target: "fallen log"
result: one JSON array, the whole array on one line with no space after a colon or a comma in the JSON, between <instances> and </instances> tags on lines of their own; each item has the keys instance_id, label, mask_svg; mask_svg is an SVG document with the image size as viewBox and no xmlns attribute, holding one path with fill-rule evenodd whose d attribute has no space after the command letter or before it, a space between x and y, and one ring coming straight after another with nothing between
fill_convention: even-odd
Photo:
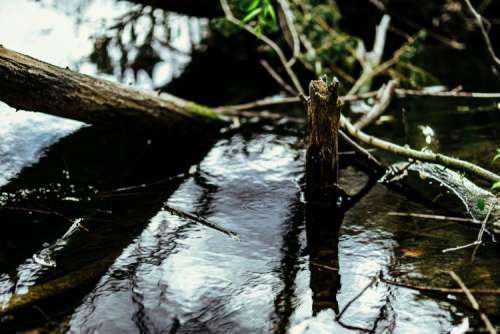
<instances>
[{"instance_id":1,"label":"fallen log","mask_svg":"<svg viewBox=\"0 0 500 334\"><path fill-rule=\"evenodd\" d=\"M17 109L41 112L93 124L102 124L115 127L132 125L140 129L139 125L150 131L154 129L160 129L170 134L188 134L192 136L199 136L205 134L207 129L216 130L226 123L210 108L164 93L159 96L153 93L131 89L122 85L80 74L73 71L55 66L16 52L0 46L0 100Z\"/></svg>"}]
</instances>

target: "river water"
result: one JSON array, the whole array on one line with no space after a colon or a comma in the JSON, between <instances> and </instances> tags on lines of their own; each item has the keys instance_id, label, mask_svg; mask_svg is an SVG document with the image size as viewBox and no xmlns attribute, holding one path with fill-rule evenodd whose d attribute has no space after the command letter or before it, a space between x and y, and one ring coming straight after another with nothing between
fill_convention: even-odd
<instances>
[{"instance_id":1,"label":"river water","mask_svg":"<svg viewBox=\"0 0 500 334\"><path fill-rule=\"evenodd\" d=\"M399 282L430 287L455 287L445 271L454 269L472 288L494 288L499 285L498 250L489 236L472 263L470 249L444 254L441 250L474 241L477 231L462 225L388 215L391 211L451 214L375 182L364 197L341 217L325 216L325 229L305 229L309 218L303 198L304 153L301 136L267 127L227 134L211 140L175 143L165 138L145 138L41 114L13 110L0 104L0 199L3 230L0 241L0 333L18 331L92 333L457 333L469 325L476 332L482 325L464 297L451 294L423 292L389 283ZM65 67L150 89L163 84L180 73L189 59L189 51L203 36L207 22L173 15L168 20L178 31L174 40L182 54L158 47L162 60L150 72L127 67L105 74L87 56L92 53L92 38L115 19L137 7L121 1L37 1L0 2L0 42L5 46ZM418 147L429 146L482 163L489 162L495 147L496 125L500 121L495 102L485 101L477 111L429 99L424 105L399 100L393 108L394 119L398 118L404 104L411 131L405 134L393 119L376 131L394 131L396 138ZM342 185L350 191L362 189L370 179L353 165L347 164L341 170ZM498 324L498 298L489 294L478 296L481 305ZM171 213L170 207L197 215L234 235ZM112 46L111 62L120 63L121 51ZM341 220L343 225L338 233L329 226ZM452 114L456 124L448 124Z\"/></svg>"}]
</instances>

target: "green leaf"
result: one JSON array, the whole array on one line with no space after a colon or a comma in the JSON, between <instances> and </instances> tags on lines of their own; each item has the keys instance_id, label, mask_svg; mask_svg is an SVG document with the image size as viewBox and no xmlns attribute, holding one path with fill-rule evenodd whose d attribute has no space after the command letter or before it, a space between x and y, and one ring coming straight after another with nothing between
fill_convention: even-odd
<instances>
[{"instance_id":1,"label":"green leaf","mask_svg":"<svg viewBox=\"0 0 500 334\"><path fill-rule=\"evenodd\" d=\"M253 0L248 6L246 9L247 12L250 12L254 10L258 7L259 7L259 6L261 2L261 0Z\"/></svg>"},{"instance_id":2,"label":"green leaf","mask_svg":"<svg viewBox=\"0 0 500 334\"><path fill-rule=\"evenodd\" d=\"M276 24L277 23L276 14L274 9L272 5L272 4L269 3L267 7L268 7L268 11L271 17L274 24Z\"/></svg>"},{"instance_id":3,"label":"green leaf","mask_svg":"<svg viewBox=\"0 0 500 334\"><path fill-rule=\"evenodd\" d=\"M484 211L485 207L485 200L482 198L477 198L476 202L476 206L478 210L483 211ZM500 187L500 182L499 185Z\"/></svg>"},{"instance_id":4,"label":"green leaf","mask_svg":"<svg viewBox=\"0 0 500 334\"><path fill-rule=\"evenodd\" d=\"M500 181L496 181L495 184L494 182L491 188L492 190L499 189L500 187Z\"/></svg>"},{"instance_id":5,"label":"green leaf","mask_svg":"<svg viewBox=\"0 0 500 334\"><path fill-rule=\"evenodd\" d=\"M246 15L242 20L244 23L248 23L250 21L255 17L260 14L260 12L263 10L260 8L258 8L254 10Z\"/></svg>"},{"instance_id":6,"label":"green leaf","mask_svg":"<svg viewBox=\"0 0 500 334\"><path fill-rule=\"evenodd\" d=\"M497 148L496 150L496 154L492 161L493 162L494 162L499 159L500 159L500 148Z\"/></svg>"},{"instance_id":7,"label":"green leaf","mask_svg":"<svg viewBox=\"0 0 500 334\"><path fill-rule=\"evenodd\" d=\"M257 36L261 36L262 34L262 27L261 25L257 25L254 29L254 30L257 35Z\"/></svg>"}]
</instances>

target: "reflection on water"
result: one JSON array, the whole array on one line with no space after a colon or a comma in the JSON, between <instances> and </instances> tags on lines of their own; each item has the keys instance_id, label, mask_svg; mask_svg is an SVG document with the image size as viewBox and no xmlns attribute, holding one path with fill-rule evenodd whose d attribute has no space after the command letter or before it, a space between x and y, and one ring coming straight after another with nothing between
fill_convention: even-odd
<instances>
[{"instance_id":1,"label":"reflection on water","mask_svg":"<svg viewBox=\"0 0 500 334\"><path fill-rule=\"evenodd\" d=\"M360 332L391 333L447 332L471 312L451 299L425 294L373 280L383 274L385 279L408 281L434 286L445 286L451 283L440 277L439 269L455 269L465 278L483 277L479 287L493 286L497 270L493 256L483 256L471 266L464 261L464 252L444 256L440 250L466 241L471 230L456 225L440 228L432 223L386 215L388 211L418 212L426 209L381 185L375 185L364 198L345 214L338 240L334 230L327 228L306 232L304 210L299 183L303 170L303 151L296 148L297 138L268 134L234 135L219 141L205 157L194 173L187 177L171 197L167 188L143 188L139 194L132 189L105 201L77 202L64 209L57 199L47 203L69 214L82 206L111 210L112 214L96 213L87 217L85 224L93 233L79 232L55 258L56 268L42 267L30 258L16 267L17 278L5 270L0 277L1 297L5 305L19 303L31 305L30 297L44 303L44 313L59 309L60 305L48 299L47 291L64 292L69 306L62 314L70 314L63 322L73 332L97 332L254 333L355 333ZM201 216L214 223L238 233L240 242L220 232L173 215L162 209L164 203ZM92 177L98 182L119 185L127 181L138 184L160 178L159 174L146 176L143 169L113 182L108 176L115 169L111 166L100 178L74 172L74 182ZM341 170L343 179L358 189L367 179L352 167ZM41 161L42 165L58 159L60 147L81 147L80 142L72 143L66 139L53 148L48 158ZM154 166L159 151L155 149L144 166ZM483 305L496 309L496 299L481 298ZM64 277L64 284L56 284L55 277ZM23 173L20 180L29 181L29 174ZM495 248L486 247L482 252L491 253ZM25 314L14 311L14 319ZM89 132L88 137L96 138L96 133ZM113 158L100 168L110 165Z\"/></svg>"},{"instance_id":2,"label":"reflection on water","mask_svg":"<svg viewBox=\"0 0 500 334\"><path fill-rule=\"evenodd\" d=\"M239 136L218 143L201 164L198 173L182 185L167 202L185 210L202 214L206 219L238 233L242 240L236 241L221 233L177 218L163 211L158 213L143 232L124 252L72 316L71 326L75 331L79 329L133 332L141 328L153 333L167 331L178 321L179 332L269 332L275 315L274 304L275 294L283 288L280 278L280 266L282 235L289 214L288 209L299 190L295 181L302 168L296 152L288 147L296 139L268 136L247 142Z\"/></svg>"},{"instance_id":3,"label":"reflection on water","mask_svg":"<svg viewBox=\"0 0 500 334\"><path fill-rule=\"evenodd\" d=\"M327 228L306 233L298 180L303 172L303 152L294 148L297 138L263 134L248 137L239 135L218 142L200 164L196 172L182 183L172 196L162 199L168 204L199 215L239 234L241 240L237 241L220 232L177 217L160 209L114 261L68 319L71 332L158 332L193 333L200 332L223 333L285 333L375 332L416 333L425 327L430 332L446 333L463 314L452 302L430 298L412 290L372 281L382 272L387 279L433 277L427 270L435 266L440 250L423 248L418 241L420 226L408 233L408 224L397 217L388 217L386 213L392 210L411 211L424 209L378 184L353 208L346 212L338 241L334 230ZM349 167L341 172L346 179L365 181L360 173ZM427 264L407 250L412 247L421 250L433 264ZM448 243L456 243L461 231L452 231ZM449 266L454 267L460 256L450 258ZM70 252L70 261L78 257L78 253ZM406 248L406 256L399 254L401 248ZM70 266L61 258L62 266ZM340 311L343 317L335 320Z\"/></svg>"},{"instance_id":4,"label":"reflection on water","mask_svg":"<svg viewBox=\"0 0 500 334\"><path fill-rule=\"evenodd\" d=\"M102 1L60 0L43 0L39 2L26 0L0 2L0 41L3 46L62 67L68 66L82 73L102 77L106 79L149 89L163 86L181 73L182 69L189 61L191 52L207 34L207 20L154 11L149 7L144 8L124 1L106 0Z\"/></svg>"}]
</instances>

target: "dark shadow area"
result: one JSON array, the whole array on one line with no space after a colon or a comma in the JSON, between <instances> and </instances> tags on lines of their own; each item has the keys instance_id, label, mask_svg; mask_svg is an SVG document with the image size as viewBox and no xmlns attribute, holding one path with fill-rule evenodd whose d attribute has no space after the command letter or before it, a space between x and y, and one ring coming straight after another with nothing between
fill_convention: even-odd
<instances>
[{"instance_id":1,"label":"dark shadow area","mask_svg":"<svg viewBox=\"0 0 500 334\"><path fill-rule=\"evenodd\" d=\"M331 308L337 313L339 309L337 298L337 294L340 289L339 258L338 249L339 237L339 233L343 218L343 213L335 207L308 204L306 207L306 219L307 247L309 255L310 281L310 285L313 295L313 305L312 307L314 315L324 309Z\"/></svg>"},{"instance_id":2,"label":"dark shadow area","mask_svg":"<svg viewBox=\"0 0 500 334\"><path fill-rule=\"evenodd\" d=\"M71 311L122 251L141 231L150 218L162 208L163 204L184 178L191 165L198 163L212 145L210 140L187 144L181 144L166 138L136 136L129 132L115 131L93 127L87 127L53 145L50 150L37 164L24 170L17 178L1 189L4 193L12 194L0 213L2 223L0 272L6 274L14 289L27 288L28 293L12 297L8 307L13 311L2 314L1 333L24 328ZM50 266L52 260L57 266Z\"/></svg>"}]
</instances>

